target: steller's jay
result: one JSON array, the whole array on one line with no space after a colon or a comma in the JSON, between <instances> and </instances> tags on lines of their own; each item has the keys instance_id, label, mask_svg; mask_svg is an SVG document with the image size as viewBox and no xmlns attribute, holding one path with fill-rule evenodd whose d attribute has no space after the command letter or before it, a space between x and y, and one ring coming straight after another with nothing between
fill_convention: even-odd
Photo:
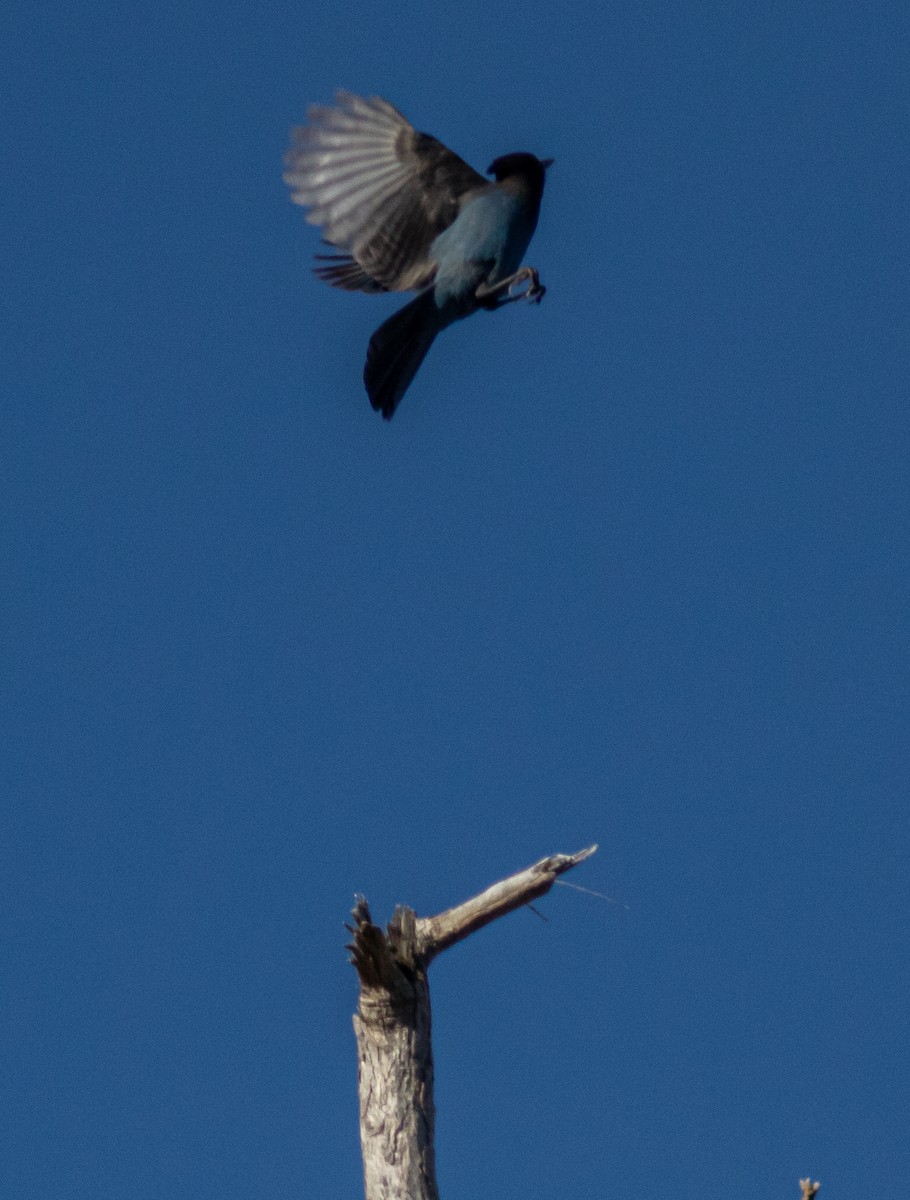
<instances>
[{"instance_id":1,"label":"steller's jay","mask_svg":"<svg viewBox=\"0 0 910 1200\"><path fill-rule=\"evenodd\" d=\"M437 334L448 325L481 309L495 309L520 298L539 303L545 291L534 268L520 265L535 229L549 161L524 152L498 157L488 169L495 182L487 180L435 138L417 131L388 101L338 91L335 107L313 106L308 109L309 125L292 130L293 143L285 157L287 182L295 202L309 208L307 221L323 227L324 240L342 253L320 256L316 276L339 288L372 292L417 290L418 295L375 330L368 347L363 379L373 408L390 420Z\"/></svg>"}]
</instances>

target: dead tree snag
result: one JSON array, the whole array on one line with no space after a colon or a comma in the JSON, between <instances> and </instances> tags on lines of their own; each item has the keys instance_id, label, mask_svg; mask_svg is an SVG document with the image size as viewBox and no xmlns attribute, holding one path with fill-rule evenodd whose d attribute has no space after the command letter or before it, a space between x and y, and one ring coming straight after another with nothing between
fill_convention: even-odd
<instances>
[{"instance_id":1,"label":"dead tree snag","mask_svg":"<svg viewBox=\"0 0 910 1200\"><path fill-rule=\"evenodd\" d=\"M557 878L595 853L596 845L574 855L553 855L487 888L484 892L436 916L423 918L407 907L399 906L385 931L373 924L366 900L358 896L353 915L351 953L360 981L359 1009L353 1020L358 1044L360 1123L366 1200L439 1200L435 1175L433 1077L430 1001L426 969L436 955L493 921L547 893Z\"/></svg>"}]
</instances>

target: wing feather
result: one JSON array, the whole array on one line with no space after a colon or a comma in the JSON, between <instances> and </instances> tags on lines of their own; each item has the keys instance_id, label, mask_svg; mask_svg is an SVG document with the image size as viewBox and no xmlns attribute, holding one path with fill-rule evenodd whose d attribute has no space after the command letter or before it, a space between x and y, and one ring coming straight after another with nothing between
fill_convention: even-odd
<instances>
[{"instance_id":1,"label":"wing feather","mask_svg":"<svg viewBox=\"0 0 910 1200\"><path fill-rule=\"evenodd\" d=\"M430 281L435 268L429 254L433 239L454 221L467 195L490 185L485 179L435 138L417 131L397 109L379 97L365 98L339 90L335 106L314 105L308 111L308 125L292 130L292 145L285 157L285 178L295 202L308 208L307 221L322 226L324 240L342 252L315 270L318 276L333 285L354 290L411 290Z\"/></svg>"}]
</instances>

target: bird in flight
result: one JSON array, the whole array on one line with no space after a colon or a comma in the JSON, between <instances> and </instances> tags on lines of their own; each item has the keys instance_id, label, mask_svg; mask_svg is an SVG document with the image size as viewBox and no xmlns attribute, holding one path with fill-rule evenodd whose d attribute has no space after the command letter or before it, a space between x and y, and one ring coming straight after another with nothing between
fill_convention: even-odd
<instances>
[{"instance_id":1,"label":"bird in flight","mask_svg":"<svg viewBox=\"0 0 910 1200\"><path fill-rule=\"evenodd\" d=\"M493 160L486 179L434 137L417 131L387 100L338 91L335 106L310 106L307 125L293 129L284 177L294 202L308 208L307 221L322 227L323 239L339 253L317 256L316 276L334 286L355 292L416 291L416 296L371 335L363 379L372 407L390 420L437 334L454 322L482 309L492 310L521 299L538 304L545 292L535 268L520 264L536 227L546 172L552 160L515 152Z\"/></svg>"}]
</instances>

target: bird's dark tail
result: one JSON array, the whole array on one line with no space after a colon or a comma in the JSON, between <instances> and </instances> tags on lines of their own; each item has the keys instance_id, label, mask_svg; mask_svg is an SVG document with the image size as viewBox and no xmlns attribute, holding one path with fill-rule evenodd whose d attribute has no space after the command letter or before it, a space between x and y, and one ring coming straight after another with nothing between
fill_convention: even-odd
<instances>
[{"instance_id":1,"label":"bird's dark tail","mask_svg":"<svg viewBox=\"0 0 910 1200\"><path fill-rule=\"evenodd\" d=\"M437 334L449 323L440 312L434 300L433 289L429 288L395 313L374 332L369 344L364 372L364 382L373 409L381 412L384 419L390 419L413 379Z\"/></svg>"}]
</instances>

